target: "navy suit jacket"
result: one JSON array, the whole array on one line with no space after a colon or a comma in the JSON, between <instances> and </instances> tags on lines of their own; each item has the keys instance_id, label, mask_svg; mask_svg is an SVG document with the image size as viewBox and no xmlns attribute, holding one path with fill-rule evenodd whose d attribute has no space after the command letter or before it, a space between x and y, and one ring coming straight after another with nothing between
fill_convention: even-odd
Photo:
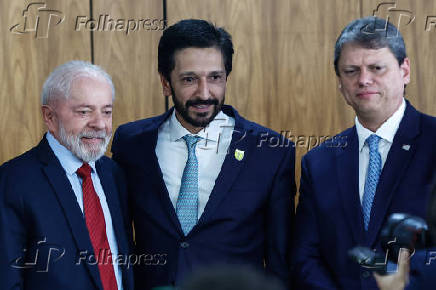
<instances>
[{"instance_id":1,"label":"navy suit jacket","mask_svg":"<svg viewBox=\"0 0 436 290\"><path fill-rule=\"evenodd\" d=\"M174 208L169 197L155 151L159 127L171 114L173 109L162 115L152 118L138 121L120 126L116 132L112 146L113 158L122 166L126 173L136 238L136 253L150 258L137 264L135 279L137 289L149 289L154 286L171 285L178 285L188 273L199 267L217 263L240 264L247 264L263 269L288 283L289 277L289 260L291 225L293 216L295 188L294 175L295 149L292 142L286 142L279 134L244 119L230 106L223 106L223 112L235 119L235 126L229 150L204 211L197 224L185 238ZM235 158L235 148L244 151L244 157L240 162Z\"/></svg>"},{"instance_id":2,"label":"navy suit jacket","mask_svg":"<svg viewBox=\"0 0 436 290\"><path fill-rule=\"evenodd\" d=\"M358 138L355 126L348 129L306 154L302 160L302 172L299 204L297 209L295 241L293 255L293 273L299 289L377 289L375 281L370 273L361 268L347 257L347 250L358 245L377 249L380 253L379 232L389 214L397 212L406 213L426 218L426 206L430 196L431 180L436 167L436 118L425 115L417 111L407 102L405 113L394 139L381 174L374 199L368 231L364 231L362 212L358 187Z\"/></svg>"},{"instance_id":3,"label":"navy suit jacket","mask_svg":"<svg viewBox=\"0 0 436 290\"><path fill-rule=\"evenodd\" d=\"M102 289L98 267L92 257L87 261L86 254L93 255L93 250L85 220L69 181L63 168L44 137L37 147L0 166L0 289L30 289L34 290L59 289ZM128 256L130 247L126 230L130 229L126 212L121 210L128 205L119 203L124 199L120 195L126 194L125 182L121 170L113 161L106 157L102 157L95 164L108 204L120 255ZM133 289L133 271L122 265L123 289Z\"/></svg>"}]
</instances>

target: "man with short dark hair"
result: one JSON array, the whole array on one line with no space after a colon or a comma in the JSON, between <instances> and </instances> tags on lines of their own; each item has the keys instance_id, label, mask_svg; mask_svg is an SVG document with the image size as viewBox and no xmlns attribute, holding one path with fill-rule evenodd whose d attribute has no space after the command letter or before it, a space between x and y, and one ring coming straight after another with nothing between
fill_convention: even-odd
<instances>
[{"instance_id":1,"label":"man with short dark hair","mask_svg":"<svg viewBox=\"0 0 436 290\"><path fill-rule=\"evenodd\" d=\"M425 217L431 179L436 167L436 118L419 113L404 97L405 89L410 80L410 64L400 32L386 20L373 17L354 20L343 30L336 42L334 63L340 90L346 101L356 112L355 126L344 131L331 140L312 150L303 157L299 205L297 209L295 240L293 248L293 274L299 289L377 289L372 274L359 266L347 257L348 250L356 246L370 247L383 254L379 240L379 232L387 216L394 212L408 213L416 216ZM336 140L341 140L341 144L335 144Z\"/></svg>"},{"instance_id":2,"label":"man with short dark hair","mask_svg":"<svg viewBox=\"0 0 436 290\"><path fill-rule=\"evenodd\" d=\"M115 94L111 78L103 69L90 63L81 61L70 61L56 68L44 83L42 95L42 115L48 131L38 145L27 152L7 162L0 167L0 289L72 289L101 289L106 290L133 289L133 274L126 262L129 258L129 229L125 200L126 190L123 174L118 166L104 155L112 133L112 111Z\"/></svg>"},{"instance_id":3,"label":"man with short dark hair","mask_svg":"<svg viewBox=\"0 0 436 290\"><path fill-rule=\"evenodd\" d=\"M226 31L203 20L183 20L165 30L159 42L159 70L164 95L172 97L175 106L163 115L123 125L116 131L112 147L113 158L125 169L128 181L131 211L135 228L136 252L138 256L145 255L151 259L136 262L135 278L137 289L149 289L156 286L179 285L191 271L214 264L249 264L281 279L285 284L289 284L289 257L291 226L295 190L294 175L295 150L291 142L286 146L266 146L265 139L281 137L276 132L244 119L231 106L223 105L227 80L232 68L233 47L230 35Z\"/></svg>"}]
</instances>

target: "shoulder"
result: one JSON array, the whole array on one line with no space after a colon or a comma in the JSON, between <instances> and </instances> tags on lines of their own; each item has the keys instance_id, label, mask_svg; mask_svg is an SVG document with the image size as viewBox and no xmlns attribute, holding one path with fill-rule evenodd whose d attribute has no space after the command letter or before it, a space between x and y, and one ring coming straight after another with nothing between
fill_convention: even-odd
<instances>
[{"instance_id":1,"label":"shoulder","mask_svg":"<svg viewBox=\"0 0 436 290\"><path fill-rule=\"evenodd\" d=\"M137 135L139 135L144 132L149 130L154 129L155 125L157 121L160 116L155 116L157 117L148 118L131 122L129 122L125 124L120 125L117 129L115 134L119 137L129 138L130 137Z\"/></svg>"},{"instance_id":2,"label":"shoulder","mask_svg":"<svg viewBox=\"0 0 436 290\"><path fill-rule=\"evenodd\" d=\"M153 117L139 120L127 123L119 126L115 132L112 145L112 149L121 145L120 144L128 143L140 136L144 134L148 134L150 133L157 132L160 126L172 113L173 109L170 110L160 115Z\"/></svg>"},{"instance_id":3,"label":"shoulder","mask_svg":"<svg viewBox=\"0 0 436 290\"><path fill-rule=\"evenodd\" d=\"M42 165L37 156L37 148L35 147L30 150L6 162L0 166L0 201L16 202L20 203L23 199L24 196L30 196L32 192L41 187L45 178L42 169Z\"/></svg>"},{"instance_id":4,"label":"shoulder","mask_svg":"<svg viewBox=\"0 0 436 290\"><path fill-rule=\"evenodd\" d=\"M257 154L264 154L271 157L275 156L282 159L288 156L287 158L295 159L295 144L284 134L279 133L271 129L254 122L243 119L239 126L235 126L235 132L242 136L239 138L250 138L254 140L256 148Z\"/></svg>"},{"instance_id":5,"label":"shoulder","mask_svg":"<svg viewBox=\"0 0 436 290\"><path fill-rule=\"evenodd\" d=\"M420 116L421 116L422 128L425 129L432 129L428 131L431 132L434 134L436 134L436 117L432 116L419 112Z\"/></svg>"},{"instance_id":6,"label":"shoulder","mask_svg":"<svg viewBox=\"0 0 436 290\"><path fill-rule=\"evenodd\" d=\"M258 141L263 140L263 142L270 143L274 142L276 138L277 139L284 138L283 135L271 129L254 122L246 119L240 115L234 108L228 105L223 105L223 112L231 117L235 119L235 127L234 129L236 133L244 134L242 135L256 138ZM293 145L293 141L289 144Z\"/></svg>"},{"instance_id":7,"label":"shoulder","mask_svg":"<svg viewBox=\"0 0 436 290\"><path fill-rule=\"evenodd\" d=\"M405 128L409 128L411 123L412 124L418 124L418 121L422 130L431 129L429 130L435 132L436 124L436 117L428 115L422 112L417 110L407 99L406 102L406 107L403 119L399 125L408 126ZM400 124L403 123L405 124Z\"/></svg>"},{"instance_id":8,"label":"shoulder","mask_svg":"<svg viewBox=\"0 0 436 290\"><path fill-rule=\"evenodd\" d=\"M138 142L138 138L141 138L144 134L148 134L153 132L157 132L162 115L154 117L127 123L119 126L115 132L112 143L111 150L114 154L118 154L123 148L136 148Z\"/></svg>"},{"instance_id":9,"label":"shoulder","mask_svg":"<svg viewBox=\"0 0 436 290\"><path fill-rule=\"evenodd\" d=\"M14 176L18 175L25 176L25 175L33 172L35 168L39 164L38 160L36 156L37 147L33 147L33 148L26 152L4 163L0 167L0 175L5 175Z\"/></svg>"},{"instance_id":10,"label":"shoulder","mask_svg":"<svg viewBox=\"0 0 436 290\"><path fill-rule=\"evenodd\" d=\"M331 156L331 157L335 156L340 150L344 150L349 145L353 138L357 137L355 127L351 127L343 131L332 137L327 139L318 146L313 148L307 153L303 157L303 161L312 160L322 160L323 158Z\"/></svg>"}]
</instances>

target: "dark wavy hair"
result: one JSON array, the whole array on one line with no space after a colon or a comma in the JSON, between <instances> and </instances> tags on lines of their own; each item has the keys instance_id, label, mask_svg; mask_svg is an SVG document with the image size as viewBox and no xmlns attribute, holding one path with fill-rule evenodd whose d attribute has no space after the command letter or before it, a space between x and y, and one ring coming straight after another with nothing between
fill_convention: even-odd
<instances>
[{"instance_id":1,"label":"dark wavy hair","mask_svg":"<svg viewBox=\"0 0 436 290\"><path fill-rule=\"evenodd\" d=\"M232 56L234 52L231 36L227 31L220 27L217 27L210 23L204 20L194 19L190 19L180 21L166 29L160 39L158 49L158 71L170 82L170 74L175 66L175 61L174 56L177 51L188 47L204 48L215 47L221 51L227 76L229 75L232 69Z\"/></svg>"}]
</instances>

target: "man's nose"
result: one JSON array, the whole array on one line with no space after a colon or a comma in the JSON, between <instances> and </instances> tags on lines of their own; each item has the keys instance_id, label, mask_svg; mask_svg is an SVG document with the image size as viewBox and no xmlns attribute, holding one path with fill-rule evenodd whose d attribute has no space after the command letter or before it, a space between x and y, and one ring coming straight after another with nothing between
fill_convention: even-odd
<instances>
[{"instance_id":1,"label":"man's nose","mask_svg":"<svg viewBox=\"0 0 436 290\"><path fill-rule=\"evenodd\" d=\"M198 97L203 100L208 100L210 97L209 85L206 78L200 78L198 83L197 94Z\"/></svg>"}]
</instances>

